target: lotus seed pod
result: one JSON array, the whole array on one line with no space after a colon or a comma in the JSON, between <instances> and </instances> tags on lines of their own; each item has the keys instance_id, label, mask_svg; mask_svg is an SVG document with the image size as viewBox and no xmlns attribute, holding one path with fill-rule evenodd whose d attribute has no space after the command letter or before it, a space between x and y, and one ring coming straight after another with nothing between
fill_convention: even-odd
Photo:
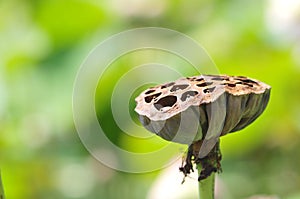
<instances>
[{"instance_id":1,"label":"lotus seed pod","mask_svg":"<svg viewBox=\"0 0 300 199\"><path fill-rule=\"evenodd\" d=\"M253 122L264 110L269 100L271 86L257 80L241 76L213 75L201 75L187 78L182 78L175 81L150 88L141 93L136 99L137 105L135 109L143 126L150 131L167 140L185 144L190 144L196 141L203 140L213 140L225 135L228 133L237 131L242 129ZM209 152L209 148L205 151Z\"/></svg>"}]
</instances>

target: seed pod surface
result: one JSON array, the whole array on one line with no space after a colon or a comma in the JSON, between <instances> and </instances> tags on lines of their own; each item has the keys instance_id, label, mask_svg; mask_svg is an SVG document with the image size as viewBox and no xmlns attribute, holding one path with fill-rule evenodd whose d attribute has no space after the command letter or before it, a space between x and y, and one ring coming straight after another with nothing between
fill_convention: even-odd
<instances>
[{"instance_id":1,"label":"seed pod surface","mask_svg":"<svg viewBox=\"0 0 300 199\"><path fill-rule=\"evenodd\" d=\"M180 143L189 144L193 142L204 138L209 139L215 137L222 136L228 133L237 131L242 129L251 123L263 112L267 105L270 95L270 86L257 80L241 76L213 75L202 75L191 77L178 79L176 81L156 86L148 89L143 92L135 99L137 103L135 110L139 115L139 119L145 128L154 133L167 140Z\"/></svg>"}]
</instances>

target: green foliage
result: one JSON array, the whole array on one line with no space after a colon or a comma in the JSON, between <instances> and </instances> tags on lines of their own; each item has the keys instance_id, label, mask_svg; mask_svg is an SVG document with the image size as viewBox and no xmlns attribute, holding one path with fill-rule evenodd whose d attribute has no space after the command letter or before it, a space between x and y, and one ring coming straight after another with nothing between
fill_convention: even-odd
<instances>
[{"instance_id":1,"label":"green foliage","mask_svg":"<svg viewBox=\"0 0 300 199\"><path fill-rule=\"evenodd\" d=\"M97 44L111 35L126 29L147 26L160 26L178 30L193 38L205 47L222 73L232 75L243 75L261 80L272 86L270 103L261 117L253 124L241 131L222 138L221 145L224 159L222 164L224 173L220 175L227 198L244 198L257 194L274 194L284 198L299 198L300 176L300 139L300 108L299 104L300 98L299 87L300 83L299 38L292 40L284 39L290 35L275 36L270 29L266 17L269 8L264 1L197 1L152 1L156 3L144 1L132 1L126 5L118 0L111 1L81 0L53 0L37 1L5 0L0 2L0 164L6 197L18 199L41 198L77 198L138 199L145 198L156 179L165 170L144 174L129 174L115 171L97 162L82 145L75 129L72 116L72 96L73 84L77 70L89 51ZM124 134L114 121L110 107L112 90L120 77L134 66L149 60L168 61L184 74L197 75L192 71L179 66L188 64L172 55L162 59L154 52L145 52L137 55L127 55L115 61L99 83L95 98L98 118L108 132L107 136L117 145L129 151L143 153L164 147L167 143L161 139L139 140ZM139 125L133 111L134 101L132 97L127 105L134 121ZM128 164L138 164L142 167L156 160L137 163L132 160L122 160ZM158 161L168 161L175 155L171 153Z\"/></svg>"}]
</instances>

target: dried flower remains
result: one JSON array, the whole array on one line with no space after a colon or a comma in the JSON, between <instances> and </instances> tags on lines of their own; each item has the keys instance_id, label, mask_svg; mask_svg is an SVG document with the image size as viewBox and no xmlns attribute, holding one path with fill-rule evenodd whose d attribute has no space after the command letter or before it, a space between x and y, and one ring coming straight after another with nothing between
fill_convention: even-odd
<instances>
[{"instance_id":1,"label":"dried flower remains","mask_svg":"<svg viewBox=\"0 0 300 199\"><path fill-rule=\"evenodd\" d=\"M196 163L206 157L213 157L216 159L212 166L219 165L220 155L210 155L210 152L218 150L219 137L226 135L226 134L240 130L252 123L265 109L269 100L271 87L264 83L254 79L242 76L214 75L201 75L192 77L182 78L173 82L167 83L150 88L141 93L136 99L137 105L135 109L143 126L151 132L156 134L166 140L189 145L190 160L188 162L193 158ZM192 165L188 165L186 171L182 171L186 174L192 170ZM216 168L212 171L220 170L220 168Z\"/></svg>"}]
</instances>

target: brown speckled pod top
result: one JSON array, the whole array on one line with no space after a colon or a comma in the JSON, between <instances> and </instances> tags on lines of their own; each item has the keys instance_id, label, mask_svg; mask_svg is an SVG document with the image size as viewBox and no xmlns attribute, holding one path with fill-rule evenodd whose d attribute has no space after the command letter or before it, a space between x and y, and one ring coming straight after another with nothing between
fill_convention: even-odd
<instances>
[{"instance_id":1,"label":"brown speckled pod top","mask_svg":"<svg viewBox=\"0 0 300 199\"><path fill-rule=\"evenodd\" d=\"M148 89L143 92L135 99L137 103L135 110L139 115L141 123L150 131L158 135L167 140L187 144L205 138L206 139L227 134L227 133L237 131L245 127L251 123L264 111L269 99L271 86L257 80L241 76L213 75L201 75L192 77L178 79L176 81L156 86Z\"/></svg>"}]
</instances>

